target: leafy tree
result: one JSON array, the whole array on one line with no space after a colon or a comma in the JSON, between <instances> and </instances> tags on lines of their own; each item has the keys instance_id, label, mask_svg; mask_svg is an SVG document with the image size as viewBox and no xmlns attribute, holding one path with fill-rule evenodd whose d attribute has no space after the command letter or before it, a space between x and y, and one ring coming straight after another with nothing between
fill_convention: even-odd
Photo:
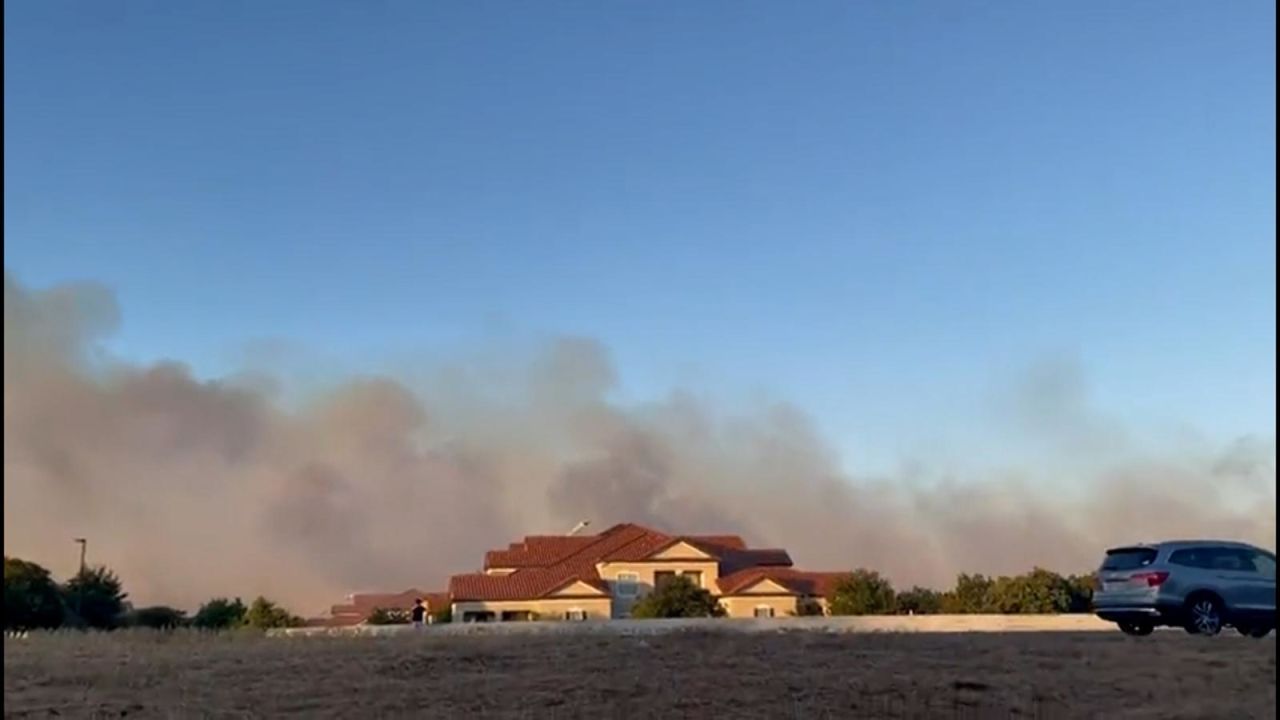
<instances>
[{"instance_id":1,"label":"leafy tree","mask_svg":"<svg viewBox=\"0 0 1280 720\"><path fill-rule=\"evenodd\" d=\"M632 608L631 615L635 618L680 618L719 617L724 615L724 610L710 592L694 584L688 577L677 576L670 581L663 584L638 601Z\"/></svg>"},{"instance_id":2,"label":"leafy tree","mask_svg":"<svg viewBox=\"0 0 1280 720\"><path fill-rule=\"evenodd\" d=\"M411 620L409 613L405 610L397 609L375 608L366 619L366 623L370 625L393 625L408 624Z\"/></svg>"},{"instance_id":3,"label":"leafy tree","mask_svg":"<svg viewBox=\"0 0 1280 720\"><path fill-rule=\"evenodd\" d=\"M1011 614L1050 614L1066 612L1070 608L1071 596L1070 588L1064 577L1042 568L1035 568L1031 572L1016 576L998 578L992 587L991 598L996 612Z\"/></svg>"},{"instance_id":4,"label":"leafy tree","mask_svg":"<svg viewBox=\"0 0 1280 720\"><path fill-rule=\"evenodd\" d=\"M306 622L298 617L293 615L283 608L259 595L251 604L244 617L244 625L250 628L261 630L302 626Z\"/></svg>"},{"instance_id":5,"label":"leafy tree","mask_svg":"<svg viewBox=\"0 0 1280 720\"><path fill-rule=\"evenodd\" d=\"M90 628L103 629L111 629L117 627L121 620L127 594L123 591L121 582L114 572L103 566L85 569L68 581L63 589L63 596L66 606L77 616L80 623Z\"/></svg>"},{"instance_id":6,"label":"leafy tree","mask_svg":"<svg viewBox=\"0 0 1280 720\"><path fill-rule=\"evenodd\" d=\"M191 624L197 628L212 630L222 630L237 627L243 625L248 610L238 597L234 601L224 598L214 598L201 606L192 620Z\"/></svg>"},{"instance_id":7,"label":"leafy tree","mask_svg":"<svg viewBox=\"0 0 1280 720\"><path fill-rule=\"evenodd\" d=\"M436 612L430 613L433 623L450 623L452 619L451 606L445 604L445 607Z\"/></svg>"},{"instance_id":8,"label":"leafy tree","mask_svg":"<svg viewBox=\"0 0 1280 720\"><path fill-rule=\"evenodd\" d=\"M859 569L835 582L830 599L830 610L832 615L861 615L892 614L895 610L896 595L890 582L876 571L864 569Z\"/></svg>"},{"instance_id":9,"label":"leafy tree","mask_svg":"<svg viewBox=\"0 0 1280 720\"><path fill-rule=\"evenodd\" d=\"M165 606L152 606L135 610L127 615L126 624L132 627L159 629L172 629L186 626L189 622L184 611Z\"/></svg>"},{"instance_id":10,"label":"leafy tree","mask_svg":"<svg viewBox=\"0 0 1280 720\"><path fill-rule=\"evenodd\" d=\"M1071 575L1066 578L1070 593L1070 602L1067 612L1074 613L1091 613L1093 595L1096 580L1093 574L1085 574L1083 575Z\"/></svg>"},{"instance_id":11,"label":"leafy tree","mask_svg":"<svg viewBox=\"0 0 1280 720\"><path fill-rule=\"evenodd\" d=\"M56 583L52 579L48 570L38 564L5 556L4 561L4 630L24 630L57 628L62 623L64 616L63 607Z\"/></svg>"},{"instance_id":12,"label":"leafy tree","mask_svg":"<svg viewBox=\"0 0 1280 720\"><path fill-rule=\"evenodd\" d=\"M896 611L900 614L936 614L942 611L942 594L930 589L916 586L908 590L900 591L896 597Z\"/></svg>"},{"instance_id":13,"label":"leafy tree","mask_svg":"<svg viewBox=\"0 0 1280 720\"><path fill-rule=\"evenodd\" d=\"M942 612L949 614L987 613L995 611L991 596L994 581L980 574L972 575L962 573L958 576L955 587L950 591L944 594L942 598Z\"/></svg>"}]
</instances>

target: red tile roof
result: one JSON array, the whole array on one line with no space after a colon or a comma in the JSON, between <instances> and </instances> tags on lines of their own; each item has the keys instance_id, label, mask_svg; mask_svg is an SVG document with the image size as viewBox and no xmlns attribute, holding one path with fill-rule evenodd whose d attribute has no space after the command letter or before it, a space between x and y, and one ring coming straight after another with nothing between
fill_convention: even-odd
<instances>
[{"instance_id":1,"label":"red tile roof","mask_svg":"<svg viewBox=\"0 0 1280 720\"><path fill-rule=\"evenodd\" d=\"M487 552L484 559L484 568L515 568L546 567L561 561L594 541L597 536L530 536L520 543L512 543L507 550L495 550Z\"/></svg>"},{"instance_id":2,"label":"red tile roof","mask_svg":"<svg viewBox=\"0 0 1280 720\"><path fill-rule=\"evenodd\" d=\"M718 586L722 595L733 595L750 587L760 580L767 579L798 595L821 597L829 596L836 582L847 574L839 572L813 572L797 570L789 567L752 567L718 578Z\"/></svg>"},{"instance_id":3,"label":"red tile roof","mask_svg":"<svg viewBox=\"0 0 1280 720\"><path fill-rule=\"evenodd\" d=\"M450 594L454 600L511 600L539 598L553 592L573 580L581 580L608 593L608 587L600 580L595 564L633 544L648 545L660 545L670 539L660 533L637 525L618 524L594 536L565 536L571 543L560 543L546 536L535 536L527 540L525 545L531 555L538 552L537 548L547 548L546 556L559 555L553 563L539 566L528 566L506 575L489 575L481 573L454 576L450 581Z\"/></svg>"},{"instance_id":4,"label":"red tile roof","mask_svg":"<svg viewBox=\"0 0 1280 720\"><path fill-rule=\"evenodd\" d=\"M769 566L779 569L789 568L791 560L786 551L778 549L748 549L742 538L735 535L670 535L635 524L619 524L591 536L530 536L504 550L489 551L485 558L485 568L517 568L515 572L504 575L478 573L458 575L451 578L449 591L453 600L519 600L545 597L574 580L580 580L608 593L608 585L601 580L596 569L596 563L640 561L677 542L685 541L710 555L721 563L721 572L725 574L760 566Z\"/></svg>"}]
</instances>

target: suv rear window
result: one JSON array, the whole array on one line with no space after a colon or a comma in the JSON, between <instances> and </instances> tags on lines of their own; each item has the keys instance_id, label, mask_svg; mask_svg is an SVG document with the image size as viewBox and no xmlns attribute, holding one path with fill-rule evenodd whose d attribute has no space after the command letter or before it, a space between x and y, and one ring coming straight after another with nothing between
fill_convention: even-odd
<instances>
[{"instance_id":1,"label":"suv rear window","mask_svg":"<svg viewBox=\"0 0 1280 720\"><path fill-rule=\"evenodd\" d=\"M1157 551L1152 548L1120 548L1107 551L1102 567L1103 570L1132 570L1150 565L1157 558Z\"/></svg>"}]
</instances>

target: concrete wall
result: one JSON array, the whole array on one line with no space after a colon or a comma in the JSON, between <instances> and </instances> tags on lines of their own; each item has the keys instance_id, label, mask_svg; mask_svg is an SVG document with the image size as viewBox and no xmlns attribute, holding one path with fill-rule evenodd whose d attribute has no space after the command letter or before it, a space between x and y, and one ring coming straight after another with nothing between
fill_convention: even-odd
<instances>
[{"instance_id":1,"label":"concrete wall","mask_svg":"<svg viewBox=\"0 0 1280 720\"><path fill-rule=\"evenodd\" d=\"M679 573L688 572L701 572L701 586L714 592L718 578L718 561L711 559L688 559L670 561L611 562L597 564L597 570L601 578L609 583L614 599L612 617L622 618L627 616L634 601L652 591L655 581L655 572L666 571ZM637 594L632 598L621 597L614 591L619 573L635 573L639 577Z\"/></svg>"},{"instance_id":2,"label":"concrete wall","mask_svg":"<svg viewBox=\"0 0 1280 720\"><path fill-rule=\"evenodd\" d=\"M802 631L830 633L902 632L966 633L979 632L1118 632L1114 625L1090 615L978 615L795 617L764 619L729 619L620 620L582 623L542 622L461 624L457 623L435 625L420 631L426 634L517 633L604 633L628 635L689 631L760 632L779 632ZM363 627L356 628L300 628L270 631L272 636L298 636L344 634L386 635L413 632L410 626Z\"/></svg>"},{"instance_id":3,"label":"concrete wall","mask_svg":"<svg viewBox=\"0 0 1280 720\"><path fill-rule=\"evenodd\" d=\"M555 621L563 619L564 613L574 610L583 610L589 620L608 620L611 615L611 606L610 599L606 597L584 598L562 599L551 598L528 601L509 601L493 602L477 601L455 602L452 607L452 615L454 623L462 623L467 612L492 612L495 616L495 621L500 621L503 611L522 611L535 613L542 620Z\"/></svg>"}]
</instances>

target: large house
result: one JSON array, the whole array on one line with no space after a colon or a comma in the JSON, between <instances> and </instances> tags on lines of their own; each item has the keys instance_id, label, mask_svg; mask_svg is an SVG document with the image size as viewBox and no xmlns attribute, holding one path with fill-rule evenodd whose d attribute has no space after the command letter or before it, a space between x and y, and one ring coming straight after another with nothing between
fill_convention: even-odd
<instances>
[{"instance_id":1,"label":"large house","mask_svg":"<svg viewBox=\"0 0 1280 720\"><path fill-rule=\"evenodd\" d=\"M343 617L352 625L375 607L409 607L415 597L429 598L432 613L447 599L454 622L611 619L627 617L636 601L675 576L685 576L717 598L729 617L769 617L825 611L830 588L841 574L795 570L785 549L749 549L741 537L734 535L673 535L630 523L616 525L594 535L533 535L503 549L486 552L482 571L452 576L446 595L411 591L402 594L353 596L352 602L333 608L333 617L325 624L339 624L336 618Z\"/></svg>"}]
</instances>

